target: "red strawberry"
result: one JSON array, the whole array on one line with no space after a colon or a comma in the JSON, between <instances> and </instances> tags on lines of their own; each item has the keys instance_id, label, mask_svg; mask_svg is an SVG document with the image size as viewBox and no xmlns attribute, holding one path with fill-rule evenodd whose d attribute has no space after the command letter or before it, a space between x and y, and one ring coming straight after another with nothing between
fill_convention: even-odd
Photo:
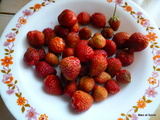
<instances>
[{"instance_id":1,"label":"red strawberry","mask_svg":"<svg viewBox=\"0 0 160 120\"><path fill-rule=\"evenodd\" d=\"M56 74L56 70L51 66L47 63L43 61L39 62L38 62L35 67L36 72L39 77L44 78L48 76L49 75L51 75Z\"/></svg>"},{"instance_id":2,"label":"red strawberry","mask_svg":"<svg viewBox=\"0 0 160 120\"><path fill-rule=\"evenodd\" d=\"M107 81L105 87L107 90L109 94L115 94L119 92L120 91L120 87L118 83L113 79L111 79Z\"/></svg>"},{"instance_id":3,"label":"red strawberry","mask_svg":"<svg viewBox=\"0 0 160 120\"><path fill-rule=\"evenodd\" d=\"M45 78L44 83L44 87L45 91L51 94L58 95L62 95L63 94L63 90L62 85L60 81L60 78L56 75L49 75Z\"/></svg>"},{"instance_id":4,"label":"red strawberry","mask_svg":"<svg viewBox=\"0 0 160 120\"><path fill-rule=\"evenodd\" d=\"M77 112L84 112L88 110L92 105L94 100L93 101L93 97L89 94L80 90L77 91L73 94L71 98L71 102L73 109Z\"/></svg>"},{"instance_id":5,"label":"red strawberry","mask_svg":"<svg viewBox=\"0 0 160 120\"><path fill-rule=\"evenodd\" d=\"M107 54L105 50L101 49L97 49L95 50L94 51L94 55L101 54L105 57L107 57Z\"/></svg>"},{"instance_id":6,"label":"red strawberry","mask_svg":"<svg viewBox=\"0 0 160 120\"><path fill-rule=\"evenodd\" d=\"M49 41L48 47L49 51L54 53L57 54L62 53L66 46L65 47L65 43L63 39L59 37L56 37L52 39Z\"/></svg>"},{"instance_id":7,"label":"red strawberry","mask_svg":"<svg viewBox=\"0 0 160 120\"><path fill-rule=\"evenodd\" d=\"M75 48L75 47L80 40L80 37L78 33L74 32L70 32L66 37L65 40L68 47Z\"/></svg>"},{"instance_id":8,"label":"red strawberry","mask_svg":"<svg viewBox=\"0 0 160 120\"><path fill-rule=\"evenodd\" d=\"M82 12L80 12L77 17L78 21L81 25L85 25L89 24L91 17L92 16L88 15L90 14L84 11Z\"/></svg>"},{"instance_id":9,"label":"red strawberry","mask_svg":"<svg viewBox=\"0 0 160 120\"><path fill-rule=\"evenodd\" d=\"M109 58L108 61L108 65L106 71L108 73L112 76L110 77L114 77L116 74L116 73L120 71L122 67L122 65L121 61L117 58Z\"/></svg>"},{"instance_id":10,"label":"red strawberry","mask_svg":"<svg viewBox=\"0 0 160 120\"><path fill-rule=\"evenodd\" d=\"M119 17L115 16L114 16L110 18L108 22L111 28L115 31L117 31L120 26L120 21Z\"/></svg>"},{"instance_id":11,"label":"red strawberry","mask_svg":"<svg viewBox=\"0 0 160 120\"><path fill-rule=\"evenodd\" d=\"M96 48L100 49L104 47L106 44L106 39L102 36L103 35L99 33L95 33L91 39L89 41L89 45Z\"/></svg>"},{"instance_id":12,"label":"red strawberry","mask_svg":"<svg viewBox=\"0 0 160 120\"><path fill-rule=\"evenodd\" d=\"M95 86L93 90L92 95L95 101L99 102L104 100L108 97L108 93L106 89L107 88L102 87L104 86L96 85L98 86Z\"/></svg>"},{"instance_id":13,"label":"red strawberry","mask_svg":"<svg viewBox=\"0 0 160 120\"><path fill-rule=\"evenodd\" d=\"M80 39L86 39L86 40L90 38L92 34L92 32L90 28L88 27L84 27L80 29L79 32Z\"/></svg>"},{"instance_id":14,"label":"red strawberry","mask_svg":"<svg viewBox=\"0 0 160 120\"><path fill-rule=\"evenodd\" d=\"M62 58L69 57L70 56L74 56L75 54L75 49L73 48L65 48L62 54Z\"/></svg>"},{"instance_id":15,"label":"red strawberry","mask_svg":"<svg viewBox=\"0 0 160 120\"><path fill-rule=\"evenodd\" d=\"M69 32L69 29L65 27L60 25L56 25L54 28L54 30L57 36L61 37L65 37Z\"/></svg>"},{"instance_id":16,"label":"red strawberry","mask_svg":"<svg viewBox=\"0 0 160 120\"><path fill-rule=\"evenodd\" d=\"M44 59L46 55L46 53L44 49L42 48L40 49L37 50L37 51L39 55L40 59L40 60L44 60Z\"/></svg>"},{"instance_id":17,"label":"red strawberry","mask_svg":"<svg viewBox=\"0 0 160 120\"><path fill-rule=\"evenodd\" d=\"M45 39L45 45L48 45L48 42L53 38L56 36L55 31L51 28L46 28L41 32L43 32Z\"/></svg>"},{"instance_id":18,"label":"red strawberry","mask_svg":"<svg viewBox=\"0 0 160 120\"><path fill-rule=\"evenodd\" d=\"M30 66L36 65L38 62L40 58L39 54L34 48L30 47L29 47L25 53L23 59L26 64Z\"/></svg>"},{"instance_id":19,"label":"red strawberry","mask_svg":"<svg viewBox=\"0 0 160 120\"><path fill-rule=\"evenodd\" d=\"M95 82L93 78L92 77L84 76L79 80L78 88L81 90L86 91L84 92L88 92L92 91L95 85Z\"/></svg>"},{"instance_id":20,"label":"red strawberry","mask_svg":"<svg viewBox=\"0 0 160 120\"><path fill-rule=\"evenodd\" d=\"M116 54L116 58L119 58L123 66L127 66L131 65L134 61L134 53L131 53L127 50L119 50Z\"/></svg>"},{"instance_id":21,"label":"red strawberry","mask_svg":"<svg viewBox=\"0 0 160 120\"><path fill-rule=\"evenodd\" d=\"M116 81L121 84L124 84L132 82L131 81L131 74L128 70L122 69L124 70L120 70L116 75Z\"/></svg>"},{"instance_id":22,"label":"red strawberry","mask_svg":"<svg viewBox=\"0 0 160 120\"><path fill-rule=\"evenodd\" d=\"M129 39L130 35L129 33L123 32L119 32L114 35L112 40L116 43L117 48L121 48L119 49L127 47L125 44L125 42Z\"/></svg>"},{"instance_id":23,"label":"red strawberry","mask_svg":"<svg viewBox=\"0 0 160 120\"><path fill-rule=\"evenodd\" d=\"M68 83L64 88L64 94L70 97L74 94L75 91L76 93L77 89L77 85L75 81L72 81Z\"/></svg>"},{"instance_id":24,"label":"red strawberry","mask_svg":"<svg viewBox=\"0 0 160 120\"><path fill-rule=\"evenodd\" d=\"M138 52L143 50L148 46L149 40L148 42L148 37L145 35L139 32L134 32L136 33L133 33L130 37L128 41L126 41L126 43L130 52L133 53L134 52Z\"/></svg>"},{"instance_id":25,"label":"red strawberry","mask_svg":"<svg viewBox=\"0 0 160 120\"><path fill-rule=\"evenodd\" d=\"M90 75L92 76L96 76L103 72L104 70L105 72L105 68L106 69L108 64L107 61L106 57L102 56L104 55L98 54L100 55L93 55L95 56L91 59L90 68Z\"/></svg>"},{"instance_id":26,"label":"red strawberry","mask_svg":"<svg viewBox=\"0 0 160 120\"><path fill-rule=\"evenodd\" d=\"M29 45L35 48L40 48L44 45L45 41L44 35L41 31L35 30L31 31L30 30L27 34L27 40L29 44Z\"/></svg>"},{"instance_id":27,"label":"red strawberry","mask_svg":"<svg viewBox=\"0 0 160 120\"><path fill-rule=\"evenodd\" d=\"M66 79L72 81L76 79L79 73L81 68L80 61L77 57L69 56L71 57L66 57L61 60L59 64L60 69L62 73Z\"/></svg>"},{"instance_id":28,"label":"red strawberry","mask_svg":"<svg viewBox=\"0 0 160 120\"><path fill-rule=\"evenodd\" d=\"M106 26L102 29L101 33L103 36L103 37L107 39L112 38L114 32L112 28L108 26Z\"/></svg>"},{"instance_id":29,"label":"red strawberry","mask_svg":"<svg viewBox=\"0 0 160 120\"><path fill-rule=\"evenodd\" d=\"M87 62L93 57L94 53L93 49L89 46L87 45L87 41L83 40L84 41L81 41L76 45L75 50L75 56L82 62Z\"/></svg>"},{"instance_id":30,"label":"red strawberry","mask_svg":"<svg viewBox=\"0 0 160 120\"><path fill-rule=\"evenodd\" d=\"M91 19L92 24L96 27L98 28L102 28L105 27L106 23L106 16L102 13L97 12L97 13L92 14Z\"/></svg>"},{"instance_id":31,"label":"red strawberry","mask_svg":"<svg viewBox=\"0 0 160 120\"><path fill-rule=\"evenodd\" d=\"M69 32L74 32L78 33L80 28L78 21L73 27L69 28Z\"/></svg>"},{"instance_id":32,"label":"red strawberry","mask_svg":"<svg viewBox=\"0 0 160 120\"><path fill-rule=\"evenodd\" d=\"M74 26L77 22L77 18L76 14L72 11L68 9L66 9L62 11L58 17L58 21L60 25L70 28Z\"/></svg>"},{"instance_id":33,"label":"red strawberry","mask_svg":"<svg viewBox=\"0 0 160 120\"><path fill-rule=\"evenodd\" d=\"M103 49L106 51L108 56L111 56L116 53L117 48L115 42L111 40L106 40L106 44Z\"/></svg>"}]
</instances>

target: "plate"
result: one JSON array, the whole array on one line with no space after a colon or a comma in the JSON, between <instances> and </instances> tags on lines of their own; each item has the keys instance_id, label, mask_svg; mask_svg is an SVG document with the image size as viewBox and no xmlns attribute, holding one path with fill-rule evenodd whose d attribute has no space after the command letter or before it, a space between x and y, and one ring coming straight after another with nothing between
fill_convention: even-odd
<instances>
[{"instance_id":1,"label":"plate","mask_svg":"<svg viewBox=\"0 0 160 120\"><path fill-rule=\"evenodd\" d=\"M159 38L160 34L156 25L144 11L132 2L127 0L81 0L77 1L73 0L41 0L37 1L36 0L30 2L19 11L9 23L3 33L0 42L1 51L0 52L0 87L1 95L6 105L17 120L33 119L58 120L62 120L66 119L73 120L98 120L96 119L105 120L138 120L136 119L144 120L148 119L152 116L156 116L154 113L160 102L160 93L159 95L160 87L160 49ZM43 90L43 80L37 77L31 68L24 64L23 59L23 55L28 46L26 39L26 33L31 30L42 30L47 27L52 27L57 24L57 17L60 12L65 9L71 9L77 14L82 11L86 11L91 14L95 12L101 12L105 14L108 20L112 16L115 8L115 5L117 5L116 15L120 17L121 21L121 25L118 31L125 31L131 34L135 32L141 32L149 37L150 42L147 48L144 51L135 53L135 60L133 64L126 68L132 73L132 82L127 85L121 86L121 91L115 95L110 95L105 101L98 103L94 103L92 107L87 111L83 113L75 113L71 108L70 99L64 96L60 96L62 97L46 94Z\"/></svg>"}]
</instances>

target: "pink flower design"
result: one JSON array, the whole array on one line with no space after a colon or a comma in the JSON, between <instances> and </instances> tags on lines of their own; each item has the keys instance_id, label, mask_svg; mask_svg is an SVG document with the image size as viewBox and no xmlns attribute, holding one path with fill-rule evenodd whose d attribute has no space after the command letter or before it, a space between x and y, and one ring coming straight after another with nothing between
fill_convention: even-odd
<instances>
[{"instance_id":1,"label":"pink flower design","mask_svg":"<svg viewBox=\"0 0 160 120\"><path fill-rule=\"evenodd\" d=\"M154 72L156 71L152 72L152 76L156 78L159 76L158 72Z\"/></svg>"},{"instance_id":2,"label":"pink flower design","mask_svg":"<svg viewBox=\"0 0 160 120\"><path fill-rule=\"evenodd\" d=\"M115 3L120 6L121 6L121 5L123 2L123 0L115 0Z\"/></svg>"},{"instance_id":3,"label":"pink flower design","mask_svg":"<svg viewBox=\"0 0 160 120\"><path fill-rule=\"evenodd\" d=\"M10 89L5 92L9 95L10 95L14 93L14 89Z\"/></svg>"},{"instance_id":4,"label":"pink flower design","mask_svg":"<svg viewBox=\"0 0 160 120\"><path fill-rule=\"evenodd\" d=\"M4 74L3 77L2 82L4 82L4 83L9 80L12 75L13 74L8 73L10 74Z\"/></svg>"},{"instance_id":5,"label":"pink flower design","mask_svg":"<svg viewBox=\"0 0 160 120\"><path fill-rule=\"evenodd\" d=\"M160 50L157 50L156 53L158 55L160 55Z\"/></svg>"},{"instance_id":6,"label":"pink flower design","mask_svg":"<svg viewBox=\"0 0 160 120\"><path fill-rule=\"evenodd\" d=\"M141 12L137 12L137 16L142 16L143 13Z\"/></svg>"},{"instance_id":7,"label":"pink flower design","mask_svg":"<svg viewBox=\"0 0 160 120\"><path fill-rule=\"evenodd\" d=\"M17 33L14 33L11 32L5 36L10 39L15 38L16 34Z\"/></svg>"},{"instance_id":8,"label":"pink flower design","mask_svg":"<svg viewBox=\"0 0 160 120\"><path fill-rule=\"evenodd\" d=\"M37 116L35 115L39 114L35 111L36 110L32 108L29 110L27 110L28 114L27 112L26 116L28 119L29 120L35 119L36 120L37 118Z\"/></svg>"},{"instance_id":9,"label":"pink flower design","mask_svg":"<svg viewBox=\"0 0 160 120\"><path fill-rule=\"evenodd\" d=\"M3 45L7 47L8 46L10 45L10 42L6 41L5 41Z\"/></svg>"},{"instance_id":10,"label":"pink flower design","mask_svg":"<svg viewBox=\"0 0 160 120\"><path fill-rule=\"evenodd\" d=\"M23 12L24 17L27 17L32 15L33 13L32 14L31 10L25 9Z\"/></svg>"},{"instance_id":11,"label":"pink flower design","mask_svg":"<svg viewBox=\"0 0 160 120\"><path fill-rule=\"evenodd\" d=\"M133 113L132 116L132 120L138 120L138 116L137 115Z\"/></svg>"},{"instance_id":12,"label":"pink flower design","mask_svg":"<svg viewBox=\"0 0 160 120\"><path fill-rule=\"evenodd\" d=\"M18 28L20 28L22 25L19 23L17 23L16 26Z\"/></svg>"},{"instance_id":13,"label":"pink flower design","mask_svg":"<svg viewBox=\"0 0 160 120\"><path fill-rule=\"evenodd\" d=\"M158 94L157 90L156 92L154 87L150 87L147 89L146 90L145 94L147 94L149 98L151 96L152 97L156 97L154 96Z\"/></svg>"},{"instance_id":14,"label":"pink flower design","mask_svg":"<svg viewBox=\"0 0 160 120\"><path fill-rule=\"evenodd\" d=\"M154 60L154 64L159 65L160 65L160 58L156 58L158 59Z\"/></svg>"}]
</instances>

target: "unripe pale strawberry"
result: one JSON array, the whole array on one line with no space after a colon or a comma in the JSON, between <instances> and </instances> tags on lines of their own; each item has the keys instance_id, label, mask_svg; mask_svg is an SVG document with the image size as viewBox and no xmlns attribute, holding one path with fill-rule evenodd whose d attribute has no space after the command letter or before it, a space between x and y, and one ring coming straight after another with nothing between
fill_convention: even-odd
<instances>
[{"instance_id":1,"label":"unripe pale strawberry","mask_svg":"<svg viewBox=\"0 0 160 120\"><path fill-rule=\"evenodd\" d=\"M89 41L89 45L93 46L94 47L99 49L103 48L106 44L106 39L102 36L103 35L99 33L95 33L91 39Z\"/></svg>"},{"instance_id":2,"label":"unripe pale strawberry","mask_svg":"<svg viewBox=\"0 0 160 120\"><path fill-rule=\"evenodd\" d=\"M104 100L108 97L108 93L106 89L107 88L102 87L104 86L96 85L98 86L95 86L93 90L92 95L95 101L99 102Z\"/></svg>"},{"instance_id":3,"label":"unripe pale strawberry","mask_svg":"<svg viewBox=\"0 0 160 120\"><path fill-rule=\"evenodd\" d=\"M93 78L92 77L84 76L79 80L78 88L81 90L86 91L84 92L88 92L92 91L95 85L95 82Z\"/></svg>"},{"instance_id":4,"label":"unripe pale strawberry","mask_svg":"<svg viewBox=\"0 0 160 120\"><path fill-rule=\"evenodd\" d=\"M80 61L77 57L69 56L70 57L66 57L61 60L59 64L60 69L62 73L66 79L72 81L76 79L80 71L81 67Z\"/></svg>"},{"instance_id":5,"label":"unripe pale strawberry","mask_svg":"<svg viewBox=\"0 0 160 120\"><path fill-rule=\"evenodd\" d=\"M106 83L110 78L111 80L111 76L106 72L103 72L99 74L99 75L94 77L94 79L97 83L101 84Z\"/></svg>"}]
</instances>

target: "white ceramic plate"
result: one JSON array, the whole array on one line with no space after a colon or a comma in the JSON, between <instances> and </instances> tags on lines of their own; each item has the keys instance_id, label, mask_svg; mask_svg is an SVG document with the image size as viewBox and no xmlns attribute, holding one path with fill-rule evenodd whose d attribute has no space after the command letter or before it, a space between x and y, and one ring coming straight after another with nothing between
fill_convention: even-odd
<instances>
[{"instance_id":1,"label":"white ceramic plate","mask_svg":"<svg viewBox=\"0 0 160 120\"><path fill-rule=\"evenodd\" d=\"M160 93L159 95L160 88L159 84L160 78L160 49L159 38L160 34L158 29L151 19L146 14L144 11L129 0L78 0L80 1L72 0L40 0L38 1L34 0L21 9L10 22L6 28L0 40L0 49L1 47L0 56L0 89L2 98L9 109L16 119L21 120L30 119L28 120L37 119L42 120L43 117L46 120L125 120L147 120L150 116L154 116L154 113L160 102ZM143 51L135 54L135 62L130 66L125 68L131 72L132 76L132 81L130 84L123 86L121 90L118 94L109 96L105 101L98 103L94 103L90 109L84 113L78 114L72 111L68 98L64 96L60 96L62 97L46 94L43 90L43 81L36 76L32 69L24 64L23 59L23 55L28 46L26 39L26 33L30 30L42 30L47 27L52 27L57 24L58 24L57 19L58 14L63 10L67 8L73 10L77 14L82 11L86 11L91 14L95 12L101 12L105 14L108 19L113 15L115 4L117 4L117 10L116 15L118 15L122 21L119 31L124 31L131 34L135 32L141 32L149 37L150 43L148 47Z\"/></svg>"}]
</instances>

